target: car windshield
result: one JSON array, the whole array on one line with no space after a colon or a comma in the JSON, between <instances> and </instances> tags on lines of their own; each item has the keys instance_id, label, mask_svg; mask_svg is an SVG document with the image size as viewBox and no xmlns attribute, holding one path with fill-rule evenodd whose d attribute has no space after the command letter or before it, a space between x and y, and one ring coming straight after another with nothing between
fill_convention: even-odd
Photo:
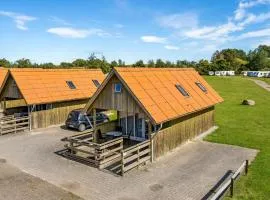
<instances>
[{"instance_id":1,"label":"car windshield","mask_svg":"<svg viewBox=\"0 0 270 200\"><path fill-rule=\"evenodd\" d=\"M79 114L81 113L77 112L72 111L72 113L71 111L68 117L68 119L74 121L78 120Z\"/></svg>"}]
</instances>

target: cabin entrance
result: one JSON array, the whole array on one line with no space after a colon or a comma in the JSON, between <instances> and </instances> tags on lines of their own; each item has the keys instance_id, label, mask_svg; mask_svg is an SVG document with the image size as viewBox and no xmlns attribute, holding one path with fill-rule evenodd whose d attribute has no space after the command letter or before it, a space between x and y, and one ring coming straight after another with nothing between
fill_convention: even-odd
<instances>
[{"instance_id":1,"label":"cabin entrance","mask_svg":"<svg viewBox=\"0 0 270 200\"><path fill-rule=\"evenodd\" d=\"M119 120L119 124L122 130L123 136L126 137L130 138L132 140L139 141L143 141L148 138L146 138L146 126L145 120L144 118L140 118L138 114L136 114L132 116L122 117Z\"/></svg>"}]
</instances>

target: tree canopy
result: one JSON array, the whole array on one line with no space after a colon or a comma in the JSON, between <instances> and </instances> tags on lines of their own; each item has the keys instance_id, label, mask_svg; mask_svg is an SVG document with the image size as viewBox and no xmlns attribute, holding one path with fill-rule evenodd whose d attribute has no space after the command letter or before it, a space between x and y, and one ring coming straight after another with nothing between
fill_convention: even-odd
<instances>
[{"instance_id":1,"label":"tree canopy","mask_svg":"<svg viewBox=\"0 0 270 200\"><path fill-rule=\"evenodd\" d=\"M197 61L177 60L174 62L169 61L160 59L154 60L151 59L146 62L139 60L132 64L128 66L133 67L177 67L175 68L191 67L195 68L200 74L206 74L210 71L225 70L232 70L238 73L244 70L270 70L270 46L264 45L259 45L256 49L252 50L247 53L240 49L224 49L219 51L215 51L212 56L210 61L203 59ZM62 62L58 65L51 63L40 63L42 64L32 63L29 59L23 58L18 60L14 62L9 61L4 58L0 59L0 67L10 68L14 67L25 68L29 67L50 68L100 68L104 73L108 73L113 67L121 67L126 66L125 62L121 59L108 62L104 56L98 57L95 53L91 53L87 59L77 59L72 62Z\"/></svg>"}]
</instances>

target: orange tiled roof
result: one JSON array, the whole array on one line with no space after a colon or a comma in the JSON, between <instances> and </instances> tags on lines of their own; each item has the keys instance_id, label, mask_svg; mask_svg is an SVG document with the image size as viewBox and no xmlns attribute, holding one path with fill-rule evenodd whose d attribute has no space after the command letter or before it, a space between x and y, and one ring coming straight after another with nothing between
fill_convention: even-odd
<instances>
[{"instance_id":1,"label":"orange tiled roof","mask_svg":"<svg viewBox=\"0 0 270 200\"><path fill-rule=\"evenodd\" d=\"M131 91L143 106L145 110L149 113L156 123L159 123L171 120L214 105L223 101L223 100L211 86L192 68L115 68L116 73L119 74ZM179 92L175 86L176 84L180 84L190 95L189 97L185 97ZM204 92L194 83L199 82L208 90Z\"/></svg>"},{"instance_id":2,"label":"orange tiled roof","mask_svg":"<svg viewBox=\"0 0 270 200\"><path fill-rule=\"evenodd\" d=\"M101 70L97 69L47 69L33 68L29 69L25 68L14 68L10 69L10 73L16 82L18 87L26 101L28 105L48 103L65 101L79 99L85 99L90 98L97 89L92 80L98 80L100 84L101 84L105 77ZM72 81L76 87L76 89L70 89L66 82L67 81Z\"/></svg>"},{"instance_id":3,"label":"orange tiled roof","mask_svg":"<svg viewBox=\"0 0 270 200\"><path fill-rule=\"evenodd\" d=\"M2 68L0 68L0 87L1 87L4 81L8 71L8 69Z\"/></svg>"}]
</instances>

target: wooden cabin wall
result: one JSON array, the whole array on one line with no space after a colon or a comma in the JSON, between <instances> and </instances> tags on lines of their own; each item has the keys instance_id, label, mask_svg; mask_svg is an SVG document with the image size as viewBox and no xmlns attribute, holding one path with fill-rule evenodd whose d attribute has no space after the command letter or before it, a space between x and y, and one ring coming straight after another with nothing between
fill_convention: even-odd
<instances>
[{"instance_id":1,"label":"wooden cabin wall","mask_svg":"<svg viewBox=\"0 0 270 200\"><path fill-rule=\"evenodd\" d=\"M166 128L160 130L157 134L153 136L154 153L154 157L157 158L161 156L175 148L181 144L185 142L194 138L200 134L206 131L210 128L214 126L214 111L215 113L214 106L210 108L206 109L196 113L189 115L185 117L170 121L169 123L165 124Z\"/></svg>"},{"instance_id":2,"label":"wooden cabin wall","mask_svg":"<svg viewBox=\"0 0 270 200\"><path fill-rule=\"evenodd\" d=\"M9 77L4 87L4 90L1 96L1 100L3 100L5 98L17 99L21 99L23 98L18 88L16 83L13 78Z\"/></svg>"},{"instance_id":3,"label":"wooden cabin wall","mask_svg":"<svg viewBox=\"0 0 270 200\"><path fill-rule=\"evenodd\" d=\"M32 129L39 128L44 128L53 125L61 124L65 122L70 111L74 110L75 109L83 108L86 104L88 100L80 100L76 101L55 103L53 105L53 109L40 111L36 111L31 113L31 119Z\"/></svg>"},{"instance_id":4,"label":"wooden cabin wall","mask_svg":"<svg viewBox=\"0 0 270 200\"><path fill-rule=\"evenodd\" d=\"M120 82L116 76L113 76L109 82L98 96L93 104L93 107L101 109L110 110L117 110L119 111L121 115L132 115L135 113L143 115L144 113L138 104L131 95L122 83L122 92L120 93L115 93L114 90L114 84Z\"/></svg>"},{"instance_id":5,"label":"wooden cabin wall","mask_svg":"<svg viewBox=\"0 0 270 200\"><path fill-rule=\"evenodd\" d=\"M4 106L5 109L20 107L27 106L27 105L24 99L17 99L15 100L7 100L2 102Z\"/></svg>"}]
</instances>

